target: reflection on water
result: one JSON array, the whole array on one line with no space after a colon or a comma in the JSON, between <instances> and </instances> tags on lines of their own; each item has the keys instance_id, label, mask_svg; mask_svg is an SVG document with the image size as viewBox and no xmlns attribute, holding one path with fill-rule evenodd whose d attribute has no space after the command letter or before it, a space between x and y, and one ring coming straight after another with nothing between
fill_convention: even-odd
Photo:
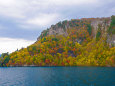
<instances>
[{"instance_id":1,"label":"reflection on water","mask_svg":"<svg viewBox=\"0 0 115 86\"><path fill-rule=\"evenodd\" d=\"M115 86L115 68L111 67L7 67L9 68L5 67L7 68L0 68L0 86Z\"/></svg>"}]
</instances>

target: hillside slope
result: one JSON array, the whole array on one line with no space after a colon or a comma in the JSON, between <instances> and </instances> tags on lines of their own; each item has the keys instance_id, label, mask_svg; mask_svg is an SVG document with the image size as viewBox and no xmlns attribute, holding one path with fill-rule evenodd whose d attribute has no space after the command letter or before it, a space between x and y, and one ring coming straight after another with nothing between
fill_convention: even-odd
<instances>
[{"instance_id":1,"label":"hillside slope","mask_svg":"<svg viewBox=\"0 0 115 86\"><path fill-rule=\"evenodd\" d=\"M4 57L0 60L1 66L115 66L115 16L111 16L113 17L103 18L89 18L77 19L73 19L69 21L65 21L57 23L56 25L52 25L49 29L43 31L34 44L22 49L18 51L16 51L9 55L8 54L4 55L1 55Z\"/></svg>"}]
</instances>

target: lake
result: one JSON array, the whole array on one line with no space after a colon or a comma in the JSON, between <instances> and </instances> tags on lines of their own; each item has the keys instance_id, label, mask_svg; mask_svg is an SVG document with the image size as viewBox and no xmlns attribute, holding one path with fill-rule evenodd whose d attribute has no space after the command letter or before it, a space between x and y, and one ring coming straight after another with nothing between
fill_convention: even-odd
<instances>
[{"instance_id":1,"label":"lake","mask_svg":"<svg viewBox=\"0 0 115 86\"><path fill-rule=\"evenodd\" d=\"M1 67L0 70L0 86L115 86L115 68L113 67Z\"/></svg>"}]
</instances>

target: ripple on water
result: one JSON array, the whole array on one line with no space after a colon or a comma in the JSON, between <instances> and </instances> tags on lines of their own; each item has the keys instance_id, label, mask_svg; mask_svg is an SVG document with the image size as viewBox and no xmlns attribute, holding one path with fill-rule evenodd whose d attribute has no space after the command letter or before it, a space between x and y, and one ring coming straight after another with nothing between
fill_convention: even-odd
<instances>
[{"instance_id":1,"label":"ripple on water","mask_svg":"<svg viewBox=\"0 0 115 86\"><path fill-rule=\"evenodd\" d=\"M109 67L11 67L7 68L8 67L4 68L0 68L0 86L115 86L115 68L111 67L107 68Z\"/></svg>"}]
</instances>

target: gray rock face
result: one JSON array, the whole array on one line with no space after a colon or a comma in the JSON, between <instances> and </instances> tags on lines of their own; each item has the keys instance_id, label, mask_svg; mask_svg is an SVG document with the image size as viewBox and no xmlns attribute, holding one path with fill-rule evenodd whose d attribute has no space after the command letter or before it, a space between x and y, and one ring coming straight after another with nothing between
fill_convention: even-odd
<instances>
[{"instance_id":1,"label":"gray rock face","mask_svg":"<svg viewBox=\"0 0 115 86\"><path fill-rule=\"evenodd\" d=\"M105 18L107 19L103 18L105 19L99 18L97 19L96 19L92 21L91 22L91 26L93 27L93 31L92 34L93 32L93 37L96 38L96 34L99 27L101 30L102 32L103 30L102 35L103 36L105 36L107 33L106 32L109 26L110 26L111 20L110 18Z\"/></svg>"},{"instance_id":2,"label":"gray rock face","mask_svg":"<svg viewBox=\"0 0 115 86\"><path fill-rule=\"evenodd\" d=\"M110 36L109 34L107 37L107 43L109 43L109 46L112 47L114 46L115 48L115 34Z\"/></svg>"},{"instance_id":3,"label":"gray rock face","mask_svg":"<svg viewBox=\"0 0 115 86\"><path fill-rule=\"evenodd\" d=\"M91 22L91 26L93 27L93 34L94 38L96 38L96 34L100 24L101 27L100 28L102 32L102 37L107 37L107 43L111 46L109 47L115 46L115 34L109 35L107 32L107 31L109 27L111 22L111 18L105 18L108 20L103 19L102 21L102 19L98 19Z\"/></svg>"},{"instance_id":4,"label":"gray rock face","mask_svg":"<svg viewBox=\"0 0 115 86\"><path fill-rule=\"evenodd\" d=\"M55 28L57 29L50 28L52 29L49 29L48 35L54 35L58 34L59 35L66 34L66 32L62 29L64 28Z\"/></svg>"}]
</instances>

